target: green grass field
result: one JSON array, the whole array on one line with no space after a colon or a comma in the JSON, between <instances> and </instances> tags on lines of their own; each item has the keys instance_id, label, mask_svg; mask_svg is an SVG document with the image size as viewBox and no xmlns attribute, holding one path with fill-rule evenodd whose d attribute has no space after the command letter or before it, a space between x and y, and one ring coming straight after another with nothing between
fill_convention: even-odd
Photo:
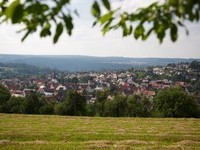
<instances>
[{"instance_id":1,"label":"green grass field","mask_svg":"<svg viewBox=\"0 0 200 150\"><path fill-rule=\"evenodd\" d=\"M0 114L0 149L23 149L27 150L32 149L94 149L158 149L200 149L200 119L177 119L139 118L111 118L89 117L78 117L34 115L22 115Z\"/></svg>"}]
</instances>

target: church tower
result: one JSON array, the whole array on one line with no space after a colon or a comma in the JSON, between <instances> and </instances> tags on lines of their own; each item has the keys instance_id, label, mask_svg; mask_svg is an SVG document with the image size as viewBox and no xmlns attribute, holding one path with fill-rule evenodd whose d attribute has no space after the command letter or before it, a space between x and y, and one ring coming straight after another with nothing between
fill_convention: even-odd
<instances>
[{"instance_id":1,"label":"church tower","mask_svg":"<svg viewBox=\"0 0 200 150\"><path fill-rule=\"evenodd\" d=\"M58 83L58 80L56 78L56 70L54 68L52 80L54 83Z\"/></svg>"},{"instance_id":2,"label":"church tower","mask_svg":"<svg viewBox=\"0 0 200 150\"><path fill-rule=\"evenodd\" d=\"M53 78L54 79L56 79L56 72L54 67Z\"/></svg>"}]
</instances>

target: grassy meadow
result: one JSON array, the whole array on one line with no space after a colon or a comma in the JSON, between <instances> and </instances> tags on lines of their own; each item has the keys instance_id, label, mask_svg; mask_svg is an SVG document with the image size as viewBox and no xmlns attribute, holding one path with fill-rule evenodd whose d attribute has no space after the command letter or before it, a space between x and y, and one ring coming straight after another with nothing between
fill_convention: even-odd
<instances>
[{"instance_id":1,"label":"grassy meadow","mask_svg":"<svg viewBox=\"0 0 200 150\"><path fill-rule=\"evenodd\" d=\"M0 114L0 149L18 149L20 150L37 149L106 149L153 149L200 149L200 119L194 119L152 118L111 118L89 117L71 117L67 116L33 115Z\"/></svg>"}]
</instances>

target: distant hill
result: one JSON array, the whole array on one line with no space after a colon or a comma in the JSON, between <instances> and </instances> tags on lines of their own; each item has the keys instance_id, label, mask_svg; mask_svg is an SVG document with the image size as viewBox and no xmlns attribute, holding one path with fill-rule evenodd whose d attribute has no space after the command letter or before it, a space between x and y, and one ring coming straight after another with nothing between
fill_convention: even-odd
<instances>
[{"instance_id":1,"label":"distant hill","mask_svg":"<svg viewBox=\"0 0 200 150\"><path fill-rule=\"evenodd\" d=\"M40 75L44 74L51 73L54 71L52 69L45 67L40 67L26 64L18 63L0 63L0 78L12 78L21 76L22 77L28 75Z\"/></svg>"},{"instance_id":2,"label":"distant hill","mask_svg":"<svg viewBox=\"0 0 200 150\"><path fill-rule=\"evenodd\" d=\"M165 65L169 63L190 62L196 59L192 59L170 58L136 58L114 57L103 57L81 56L72 55L60 56L55 56L41 55L37 56L33 55L0 55L0 62L3 63L16 63L14 64L23 63L30 65L38 66L43 67L47 67L53 69L55 68L64 71L87 71L106 70L121 69L125 69L133 67L137 68L149 66Z\"/></svg>"}]
</instances>

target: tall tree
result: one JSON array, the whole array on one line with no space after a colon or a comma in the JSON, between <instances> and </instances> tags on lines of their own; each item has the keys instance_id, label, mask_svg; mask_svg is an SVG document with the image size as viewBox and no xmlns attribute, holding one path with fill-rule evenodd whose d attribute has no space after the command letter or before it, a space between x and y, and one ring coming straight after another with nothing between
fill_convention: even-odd
<instances>
[{"instance_id":1,"label":"tall tree","mask_svg":"<svg viewBox=\"0 0 200 150\"><path fill-rule=\"evenodd\" d=\"M127 100L127 115L130 117L149 117L151 116L152 108L153 110L153 105L151 101L147 98L143 96L137 95L132 95L134 96L129 96Z\"/></svg>"},{"instance_id":2,"label":"tall tree","mask_svg":"<svg viewBox=\"0 0 200 150\"><path fill-rule=\"evenodd\" d=\"M25 105L26 98L22 97L10 97L10 98L7 102L7 112L12 113L21 113L19 114L25 113L25 108L24 103Z\"/></svg>"},{"instance_id":3,"label":"tall tree","mask_svg":"<svg viewBox=\"0 0 200 150\"><path fill-rule=\"evenodd\" d=\"M158 93L154 100L154 103L155 115L161 117L198 117L199 114L197 102L196 102L194 97L185 93L181 88L177 87L173 88L168 88L164 89Z\"/></svg>"},{"instance_id":4,"label":"tall tree","mask_svg":"<svg viewBox=\"0 0 200 150\"><path fill-rule=\"evenodd\" d=\"M6 104L9 99L11 96L9 90L7 88L0 84L0 112L6 112Z\"/></svg>"},{"instance_id":5,"label":"tall tree","mask_svg":"<svg viewBox=\"0 0 200 150\"><path fill-rule=\"evenodd\" d=\"M84 96L76 91L70 91L68 94L67 103L66 101L67 105L65 105L69 107L67 108L68 110L67 114L70 115L76 116L85 115L86 113L86 100Z\"/></svg>"},{"instance_id":6,"label":"tall tree","mask_svg":"<svg viewBox=\"0 0 200 150\"><path fill-rule=\"evenodd\" d=\"M121 117L126 116L127 100L126 102L127 97L122 95L116 95L114 99L113 100L113 108L114 116L117 117Z\"/></svg>"},{"instance_id":7,"label":"tall tree","mask_svg":"<svg viewBox=\"0 0 200 150\"><path fill-rule=\"evenodd\" d=\"M97 111L97 113L99 116L103 116L103 115L105 112L105 103L107 100L108 95L108 91L106 90L102 91L97 92L97 94L96 95L97 99L95 103Z\"/></svg>"},{"instance_id":8,"label":"tall tree","mask_svg":"<svg viewBox=\"0 0 200 150\"><path fill-rule=\"evenodd\" d=\"M25 106L25 112L28 114L39 114L39 111L40 107L44 105L43 101L42 103L43 100L38 98L38 95L36 93L32 93L31 95L26 97Z\"/></svg>"},{"instance_id":9,"label":"tall tree","mask_svg":"<svg viewBox=\"0 0 200 150\"><path fill-rule=\"evenodd\" d=\"M142 102L140 101L142 101L141 96L137 95L132 95L134 96L129 96L127 100L127 113L129 117L138 117L140 115L140 111L142 106Z\"/></svg>"}]
</instances>

